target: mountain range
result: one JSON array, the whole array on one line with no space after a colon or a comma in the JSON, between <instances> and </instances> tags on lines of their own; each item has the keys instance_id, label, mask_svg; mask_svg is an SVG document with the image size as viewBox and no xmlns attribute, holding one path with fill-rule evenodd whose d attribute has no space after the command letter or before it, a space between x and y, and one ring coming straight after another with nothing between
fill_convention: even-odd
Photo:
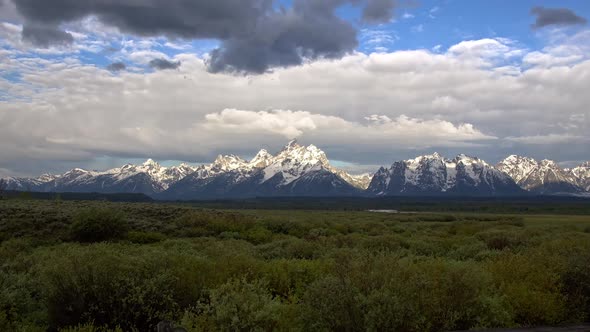
<instances>
[{"instance_id":1,"label":"mountain range","mask_svg":"<svg viewBox=\"0 0 590 332\"><path fill-rule=\"evenodd\" d=\"M539 195L590 195L590 161L572 169L562 169L555 162L548 160L537 161L531 158L512 155L493 166L480 159L461 154L450 160L436 153L394 163L388 168L382 167L374 174L353 175L331 165L325 153L314 145L301 146L295 140L288 143L281 151L274 155L263 149L252 159L248 161L234 155L219 156L212 164L195 166L184 164L166 168L151 159L140 165L129 164L105 171L92 171L76 168L61 175L45 174L36 178L4 178L3 182L5 189L48 192L144 193L157 199L170 200L186 200L286 196L384 196L393 195L426 196L446 195L465 196L508 196L534 194Z\"/></svg>"}]
</instances>

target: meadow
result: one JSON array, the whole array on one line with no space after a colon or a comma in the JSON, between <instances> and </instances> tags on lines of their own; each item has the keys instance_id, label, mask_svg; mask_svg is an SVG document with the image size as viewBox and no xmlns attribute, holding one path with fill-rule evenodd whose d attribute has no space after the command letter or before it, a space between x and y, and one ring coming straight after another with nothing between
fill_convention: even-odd
<instances>
[{"instance_id":1,"label":"meadow","mask_svg":"<svg viewBox=\"0 0 590 332\"><path fill-rule=\"evenodd\" d=\"M192 204L134 203L19 199L0 200L0 331L154 331L156 323L167 320L190 331L442 331L578 323L590 320L590 216L584 214L484 213L457 211L390 214L339 210L212 209Z\"/></svg>"}]
</instances>

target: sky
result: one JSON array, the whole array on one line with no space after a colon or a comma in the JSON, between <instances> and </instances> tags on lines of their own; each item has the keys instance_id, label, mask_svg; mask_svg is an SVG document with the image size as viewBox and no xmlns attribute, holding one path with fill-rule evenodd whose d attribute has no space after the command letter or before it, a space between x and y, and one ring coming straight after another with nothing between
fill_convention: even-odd
<instances>
[{"instance_id":1,"label":"sky","mask_svg":"<svg viewBox=\"0 0 590 332\"><path fill-rule=\"evenodd\" d=\"M566 168L590 159L590 25L590 2L585 0L553 1L527 0L143 0L0 0L0 176L32 176L44 173L61 173L75 167L103 169L152 158L164 164L212 162L218 154L233 153L248 159L263 147L275 153L291 139L320 147L335 164L352 172L374 171L380 166L436 151L450 158L462 152L495 163L511 154L556 160Z\"/></svg>"}]
</instances>

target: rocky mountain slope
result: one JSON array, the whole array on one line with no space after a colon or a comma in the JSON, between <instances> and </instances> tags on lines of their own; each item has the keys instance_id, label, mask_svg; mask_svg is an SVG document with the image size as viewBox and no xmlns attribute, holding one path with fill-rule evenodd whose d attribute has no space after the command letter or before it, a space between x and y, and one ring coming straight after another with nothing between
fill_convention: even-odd
<instances>
[{"instance_id":1,"label":"rocky mountain slope","mask_svg":"<svg viewBox=\"0 0 590 332\"><path fill-rule=\"evenodd\" d=\"M559 167L554 161L548 160L537 161L531 158L514 155L510 155L495 166L497 169L509 175L522 188L530 192L538 194L576 194L585 191L582 187L584 181L580 177L586 174L583 167L581 166L569 172Z\"/></svg>"},{"instance_id":2,"label":"rocky mountain slope","mask_svg":"<svg viewBox=\"0 0 590 332\"><path fill-rule=\"evenodd\" d=\"M252 160L245 160L235 155L218 156L212 164L194 166L183 164L172 167L164 167L150 159L140 165L129 164L105 171L90 171L77 168L60 175L46 174L36 178L5 178L2 185L10 190L53 192L143 193L156 198L176 200L232 198L266 196L285 196L420 195L424 196L439 195L477 195L481 196L539 194L546 195L590 195L590 161L569 170L560 168L555 162L548 160L537 161L531 158L512 155L493 166L478 158L461 154L450 160L436 153L394 163L388 168L383 167L374 174L352 175L331 165L325 153L314 145L303 146L292 140L275 156L262 148Z\"/></svg>"},{"instance_id":3,"label":"rocky mountain slope","mask_svg":"<svg viewBox=\"0 0 590 332\"><path fill-rule=\"evenodd\" d=\"M375 175L368 189L369 192L375 195L438 195L442 194L455 195L518 195L524 193L507 174L499 171L482 160L464 155L460 155L452 159L447 159L437 153L430 155L422 156L408 160L395 162L390 168L381 168Z\"/></svg>"},{"instance_id":4,"label":"rocky mountain slope","mask_svg":"<svg viewBox=\"0 0 590 332\"><path fill-rule=\"evenodd\" d=\"M570 170L569 174L570 173L576 180L578 187L587 192L590 192L590 162L586 162Z\"/></svg>"},{"instance_id":5,"label":"rocky mountain slope","mask_svg":"<svg viewBox=\"0 0 590 332\"><path fill-rule=\"evenodd\" d=\"M263 149L251 160L247 161L235 155L219 156L212 164L196 166L184 164L172 167L164 167L150 159L141 165L129 164L102 172L77 168L60 175L44 175L38 178L5 178L6 189L48 192L86 192L115 193L119 192L142 193L156 197L170 199L195 199L258 196L288 196L359 195L368 185L370 176L366 174L358 176L352 175L331 166L324 152L312 145L303 147L293 140L275 156Z\"/></svg>"},{"instance_id":6,"label":"rocky mountain slope","mask_svg":"<svg viewBox=\"0 0 590 332\"><path fill-rule=\"evenodd\" d=\"M324 152L313 145L302 146L291 140L275 157L265 150L261 150L251 161L245 161L234 156L221 156L210 166L205 166L201 172L197 171L174 184L157 197L168 199L189 199L266 196L327 196L358 195L362 193L362 189L355 187L355 181L348 182L345 178L354 180L352 176L331 166ZM220 174L212 175L209 169L221 169L223 165L233 165Z\"/></svg>"}]
</instances>

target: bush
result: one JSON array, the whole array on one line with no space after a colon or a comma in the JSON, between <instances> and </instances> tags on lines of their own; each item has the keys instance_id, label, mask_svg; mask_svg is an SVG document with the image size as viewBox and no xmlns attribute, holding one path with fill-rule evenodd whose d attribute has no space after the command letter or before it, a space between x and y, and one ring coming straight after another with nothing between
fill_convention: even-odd
<instances>
[{"instance_id":1,"label":"bush","mask_svg":"<svg viewBox=\"0 0 590 332\"><path fill-rule=\"evenodd\" d=\"M229 331L272 331L277 329L280 324L284 306L279 299L275 298L268 292L266 283L260 280L249 282L243 279L234 279L216 289L211 290L210 300L206 303L201 303L198 309L198 314L187 312L180 325L192 331L212 330Z\"/></svg>"},{"instance_id":2,"label":"bush","mask_svg":"<svg viewBox=\"0 0 590 332\"><path fill-rule=\"evenodd\" d=\"M217 236L223 233L244 233L256 225L253 217L241 214L200 210L196 210L185 213L174 221L178 229L178 234L182 236L192 237L213 236Z\"/></svg>"},{"instance_id":3,"label":"bush","mask_svg":"<svg viewBox=\"0 0 590 332\"><path fill-rule=\"evenodd\" d=\"M17 326L26 326L46 322L45 308L42 305L40 294L40 288L37 281L32 275L24 273L10 273L0 272L0 331L18 331ZM44 329L36 329L29 327L25 331L41 331Z\"/></svg>"},{"instance_id":4,"label":"bush","mask_svg":"<svg viewBox=\"0 0 590 332\"><path fill-rule=\"evenodd\" d=\"M303 305L301 317L304 326L304 330L311 331L319 331L323 330L336 331L358 331L362 330L363 324L363 313L360 305L361 295L356 287L350 284L350 280L338 278L333 276L327 276L311 284L308 288L303 300Z\"/></svg>"},{"instance_id":5,"label":"bush","mask_svg":"<svg viewBox=\"0 0 590 332\"><path fill-rule=\"evenodd\" d=\"M584 251L579 254L568 257L562 276L562 293L565 295L568 309L568 317L582 321L588 321L590 318L590 252Z\"/></svg>"},{"instance_id":6,"label":"bush","mask_svg":"<svg viewBox=\"0 0 590 332\"><path fill-rule=\"evenodd\" d=\"M118 327L114 329L110 329L106 327L97 327L93 325L95 324L83 324L85 325L80 325L75 327L71 327L63 329L62 329L58 332L123 332L123 330L122 329Z\"/></svg>"},{"instance_id":7,"label":"bush","mask_svg":"<svg viewBox=\"0 0 590 332\"><path fill-rule=\"evenodd\" d=\"M495 250L514 249L526 243L526 241L519 233L499 230L491 230L483 232L477 234L477 237L485 243L489 249Z\"/></svg>"},{"instance_id":8,"label":"bush","mask_svg":"<svg viewBox=\"0 0 590 332\"><path fill-rule=\"evenodd\" d=\"M565 310L566 299L560 291L560 278L555 268L555 262L547 255L539 253L515 254L506 252L487 264L499 292L504 296L513 313L515 322L523 326L554 325L563 321Z\"/></svg>"},{"instance_id":9,"label":"bush","mask_svg":"<svg viewBox=\"0 0 590 332\"><path fill-rule=\"evenodd\" d=\"M74 221L71 226L71 236L73 240L80 242L92 243L93 242L100 242L119 239L123 238L127 235L128 227L127 221L122 213L118 211L110 209L103 209L93 208L78 212L74 217Z\"/></svg>"},{"instance_id":10,"label":"bush","mask_svg":"<svg viewBox=\"0 0 590 332\"><path fill-rule=\"evenodd\" d=\"M130 242L138 244L150 244L160 242L166 239L166 236L160 233L156 232L138 232L132 231L127 234L127 238Z\"/></svg>"},{"instance_id":11,"label":"bush","mask_svg":"<svg viewBox=\"0 0 590 332\"><path fill-rule=\"evenodd\" d=\"M174 319L188 306L196 303L201 299L205 274L202 261L197 257L164 251L160 248L140 248L104 243L82 247L78 246L62 246L58 257L52 256L52 261L43 266L40 272L45 286L43 291L49 319L49 326L53 329L89 324L96 326L113 328L120 327L125 330L151 331L159 321Z\"/></svg>"}]
</instances>

